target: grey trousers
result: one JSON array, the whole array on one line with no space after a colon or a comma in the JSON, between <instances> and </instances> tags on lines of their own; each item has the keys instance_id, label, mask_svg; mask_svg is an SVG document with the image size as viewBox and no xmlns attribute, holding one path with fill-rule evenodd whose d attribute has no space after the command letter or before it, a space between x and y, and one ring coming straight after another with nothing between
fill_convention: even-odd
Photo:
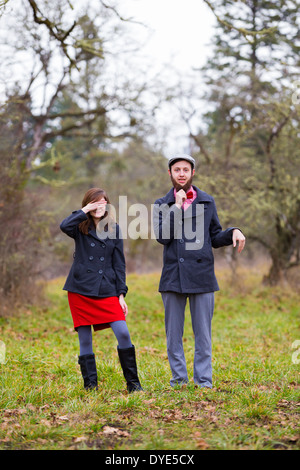
<instances>
[{"instance_id":1,"label":"grey trousers","mask_svg":"<svg viewBox=\"0 0 300 470\"><path fill-rule=\"evenodd\" d=\"M169 362L172 374L172 378L170 382L172 386L179 384L188 382L188 377L182 339L184 330L185 310L187 298L189 298L190 310L195 342L193 377L194 383L204 387L212 388L211 337L211 324L214 308L214 292L199 294L180 294L173 292L163 292L162 295L165 311L165 327L167 342L167 350Z\"/></svg>"}]
</instances>

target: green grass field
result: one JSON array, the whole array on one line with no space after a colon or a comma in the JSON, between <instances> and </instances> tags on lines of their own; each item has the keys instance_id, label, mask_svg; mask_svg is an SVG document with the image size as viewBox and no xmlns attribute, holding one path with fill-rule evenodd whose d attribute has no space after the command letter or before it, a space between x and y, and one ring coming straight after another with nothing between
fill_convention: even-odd
<instances>
[{"instance_id":1,"label":"green grass field","mask_svg":"<svg viewBox=\"0 0 300 470\"><path fill-rule=\"evenodd\" d=\"M129 292L127 298L129 313L127 319L133 343L136 347L140 378L145 391L128 395L117 356L116 341L110 329L94 333L94 350L97 360L99 391L84 391L78 363L78 338L74 330L65 292L61 290L64 279L58 279L47 284L46 291L47 301L44 307L25 307L10 318L0 318L0 340L5 344L5 363L0 364L0 449L34 449L63 450L67 449L136 450L241 450L300 449L299 421L300 399L300 357L292 346L295 341L300 340L299 317L299 295L293 290L261 287L261 272L240 270L234 284L230 285L228 270L217 272L221 290L216 295L216 304L213 322L213 359L214 385L212 389L195 389L192 382L183 388L172 389L169 384L170 373L166 350L162 302L157 290L159 274L128 275ZM194 343L189 312L187 308L184 342L190 377L192 373Z\"/></svg>"}]
</instances>

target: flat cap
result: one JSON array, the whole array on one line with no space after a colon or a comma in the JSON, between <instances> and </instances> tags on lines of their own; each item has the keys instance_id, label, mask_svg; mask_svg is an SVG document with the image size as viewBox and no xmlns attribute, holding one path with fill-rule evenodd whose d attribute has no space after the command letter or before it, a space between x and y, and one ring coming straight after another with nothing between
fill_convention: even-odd
<instances>
[{"instance_id":1,"label":"flat cap","mask_svg":"<svg viewBox=\"0 0 300 470\"><path fill-rule=\"evenodd\" d=\"M176 154L172 156L171 156L168 161L168 165L169 169L171 168L172 164L176 161L184 160L190 162L193 170L195 167L195 159L189 155L187 154Z\"/></svg>"}]
</instances>

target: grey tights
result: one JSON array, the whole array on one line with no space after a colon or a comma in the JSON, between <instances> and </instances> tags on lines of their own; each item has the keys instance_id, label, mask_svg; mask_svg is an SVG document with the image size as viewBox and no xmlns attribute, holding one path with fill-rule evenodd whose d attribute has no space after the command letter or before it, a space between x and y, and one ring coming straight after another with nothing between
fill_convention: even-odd
<instances>
[{"instance_id":1,"label":"grey tights","mask_svg":"<svg viewBox=\"0 0 300 470\"><path fill-rule=\"evenodd\" d=\"M118 348L123 349L130 348L132 345L130 336L126 321L120 320L122 321L116 321L109 324L112 329L118 342ZM89 354L93 354L92 335L92 330L90 324L85 326L81 326L77 329L80 347L80 356Z\"/></svg>"}]
</instances>

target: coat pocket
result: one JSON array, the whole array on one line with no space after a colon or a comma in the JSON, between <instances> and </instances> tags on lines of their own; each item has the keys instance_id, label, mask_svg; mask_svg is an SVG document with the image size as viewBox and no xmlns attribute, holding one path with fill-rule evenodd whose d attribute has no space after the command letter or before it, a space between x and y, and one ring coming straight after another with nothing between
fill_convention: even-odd
<instances>
[{"instance_id":1,"label":"coat pocket","mask_svg":"<svg viewBox=\"0 0 300 470\"><path fill-rule=\"evenodd\" d=\"M74 278L77 280L79 280L83 273L83 267L82 263L78 263L78 261L74 266L74 272L73 270L74 276Z\"/></svg>"},{"instance_id":2,"label":"coat pocket","mask_svg":"<svg viewBox=\"0 0 300 470\"><path fill-rule=\"evenodd\" d=\"M116 274L113 268L107 268L105 271L105 276L109 282L109 283L114 284L116 281Z\"/></svg>"},{"instance_id":3,"label":"coat pocket","mask_svg":"<svg viewBox=\"0 0 300 470\"><path fill-rule=\"evenodd\" d=\"M94 273L95 271L91 267L86 265L82 263L76 263L73 271L74 279L78 281L83 281L90 278Z\"/></svg>"}]
</instances>

